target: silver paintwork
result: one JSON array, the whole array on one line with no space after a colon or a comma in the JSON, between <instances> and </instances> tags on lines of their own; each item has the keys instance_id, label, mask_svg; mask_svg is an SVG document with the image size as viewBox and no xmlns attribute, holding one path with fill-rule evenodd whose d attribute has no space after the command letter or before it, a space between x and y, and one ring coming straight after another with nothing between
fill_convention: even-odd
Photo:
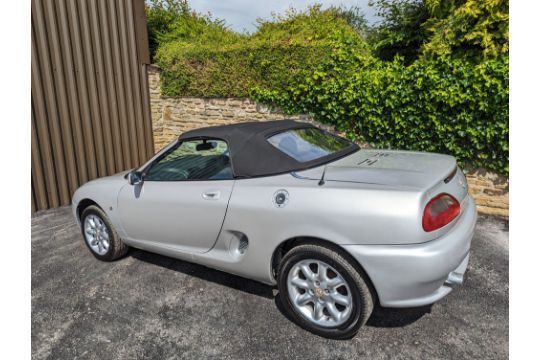
<instances>
[{"instance_id":1,"label":"silver paintwork","mask_svg":"<svg viewBox=\"0 0 540 360\"><path fill-rule=\"evenodd\" d=\"M420 244L398 245L349 245L343 246L362 266L372 281L379 297L381 305L387 307L413 307L434 303L449 293L453 289L445 283L450 273L454 272L464 274L469 260L470 241L472 237L476 220L476 211L474 202L472 198L467 198L460 216L447 233L435 240Z\"/></svg>"},{"instance_id":2,"label":"silver paintwork","mask_svg":"<svg viewBox=\"0 0 540 360\"><path fill-rule=\"evenodd\" d=\"M464 279L464 274L454 271L450 273L445 283L451 286L454 285L460 285L463 283Z\"/></svg>"},{"instance_id":3,"label":"silver paintwork","mask_svg":"<svg viewBox=\"0 0 540 360\"><path fill-rule=\"evenodd\" d=\"M103 220L97 215L91 214L86 217L84 223L84 235L85 239L92 251L100 255L104 255L108 252L110 245L110 235L106 226Z\"/></svg>"},{"instance_id":4,"label":"silver paintwork","mask_svg":"<svg viewBox=\"0 0 540 360\"><path fill-rule=\"evenodd\" d=\"M293 266L289 272L287 279L287 284L289 297L293 306L297 311L301 315L311 322L323 327L333 327L341 325L348 320L352 312L353 304L352 294L346 281L338 271L329 265L322 261L313 259L306 259L299 262ZM315 265L318 270L314 273L309 265Z\"/></svg>"},{"instance_id":5,"label":"silver paintwork","mask_svg":"<svg viewBox=\"0 0 540 360\"><path fill-rule=\"evenodd\" d=\"M469 248L476 219L475 203L468 195L465 177L460 169L448 184L443 181L456 166L455 158L445 155L420 152L362 150L324 166L289 174L249 179L205 181L163 182L145 181L137 185L129 185L123 173L91 181L77 190L73 197L73 210L76 217L79 201L90 198L105 211L118 234L127 245L204 265L269 284L276 284L272 268L272 259L275 249L286 240L300 237L321 239L339 246L355 258L373 282L381 305L390 307L415 306L433 303L452 290L445 282L451 272L457 269L463 273L467 265ZM421 225L422 212L429 199L442 192L449 193L461 202L462 214L443 228L429 233L424 232ZM280 207L275 205L275 193L282 189L287 191L287 205ZM249 249L241 255L233 249L243 236L249 240ZM318 185L324 171L324 185Z\"/></svg>"}]
</instances>

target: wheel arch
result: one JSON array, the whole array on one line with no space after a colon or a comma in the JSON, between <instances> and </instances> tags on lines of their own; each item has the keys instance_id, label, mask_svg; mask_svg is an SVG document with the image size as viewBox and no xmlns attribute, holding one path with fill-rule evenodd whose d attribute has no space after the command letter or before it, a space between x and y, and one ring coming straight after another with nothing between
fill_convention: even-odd
<instances>
[{"instance_id":1,"label":"wheel arch","mask_svg":"<svg viewBox=\"0 0 540 360\"><path fill-rule=\"evenodd\" d=\"M80 201L79 202L77 206L76 212L78 220L81 221L81 216L84 210L88 207L93 205L96 206L102 210L103 210L101 206L95 201L89 198L85 198Z\"/></svg>"},{"instance_id":2,"label":"wheel arch","mask_svg":"<svg viewBox=\"0 0 540 360\"><path fill-rule=\"evenodd\" d=\"M283 241L274 249L271 260L271 273L275 280L277 277L277 272L281 261L287 252L298 246L306 244L319 245L341 253L343 255L352 263L361 274L364 279L366 279L367 285L372 294L374 302L379 303L378 293L370 277L367 273L364 268L346 249L331 241L325 239L309 236L302 236L298 237L294 237Z\"/></svg>"}]
</instances>

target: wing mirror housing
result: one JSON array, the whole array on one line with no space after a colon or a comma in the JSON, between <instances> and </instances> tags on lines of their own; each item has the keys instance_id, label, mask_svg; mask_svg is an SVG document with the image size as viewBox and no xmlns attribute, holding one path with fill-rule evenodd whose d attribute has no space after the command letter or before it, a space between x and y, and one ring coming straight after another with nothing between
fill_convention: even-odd
<instances>
[{"instance_id":1,"label":"wing mirror housing","mask_svg":"<svg viewBox=\"0 0 540 360\"><path fill-rule=\"evenodd\" d=\"M143 173L140 171L133 170L135 171L131 171L128 175L128 181L130 185L137 185L142 184L143 180Z\"/></svg>"}]
</instances>

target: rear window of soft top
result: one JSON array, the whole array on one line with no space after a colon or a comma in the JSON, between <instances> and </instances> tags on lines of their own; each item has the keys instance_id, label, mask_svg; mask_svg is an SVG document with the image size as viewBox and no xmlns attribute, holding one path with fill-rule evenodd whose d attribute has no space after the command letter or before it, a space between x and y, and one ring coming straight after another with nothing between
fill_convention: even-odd
<instances>
[{"instance_id":1,"label":"rear window of soft top","mask_svg":"<svg viewBox=\"0 0 540 360\"><path fill-rule=\"evenodd\" d=\"M306 162L318 159L343 150L351 146L352 142L317 128L302 128L282 132L269 137L268 141L275 147L299 162Z\"/></svg>"}]
</instances>

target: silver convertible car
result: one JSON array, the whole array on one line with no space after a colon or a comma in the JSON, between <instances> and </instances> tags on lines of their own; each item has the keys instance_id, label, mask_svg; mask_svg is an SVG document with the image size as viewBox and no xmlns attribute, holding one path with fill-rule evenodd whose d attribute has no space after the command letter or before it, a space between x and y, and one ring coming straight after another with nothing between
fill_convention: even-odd
<instances>
[{"instance_id":1,"label":"silver convertible car","mask_svg":"<svg viewBox=\"0 0 540 360\"><path fill-rule=\"evenodd\" d=\"M73 212L81 227L86 244L96 259L111 261L121 257L132 247L200 264L278 287L280 300L291 317L303 328L325 337L342 339L354 336L369 317L375 304L385 307L415 307L433 303L447 295L455 285L461 284L468 264L470 245L476 221L475 203L468 194L467 181L452 156L431 153L361 149L354 143L306 123L285 120L210 127L186 132L138 169L91 181L78 189L73 198Z\"/></svg>"}]
</instances>

